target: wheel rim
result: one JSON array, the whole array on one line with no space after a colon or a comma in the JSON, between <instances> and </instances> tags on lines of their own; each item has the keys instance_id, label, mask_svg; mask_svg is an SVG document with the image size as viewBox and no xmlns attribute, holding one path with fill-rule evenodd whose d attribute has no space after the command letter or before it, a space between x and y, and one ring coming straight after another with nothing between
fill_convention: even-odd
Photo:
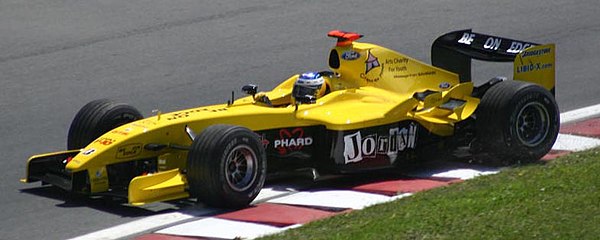
<instances>
[{"instance_id":1,"label":"wheel rim","mask_svg":"<svg viewBox=\"0 0 600 240\"><path fill-rule=\"evenodd\" d=\"M516 129L517 136L521 143L527 146L531 147L535 146L544 141L548 133L550 125L549 114L547 110L541 103L537 102L531 102L522 107L517 116Z\"/></svg>"},{"instance_id":2,"label":"wheel rim","mask_svg":"<svg viewBox=\"0 0 600 240\"><path fill-rule=\"evenodd\" d=\"M228 155L226 161L225 172L226 180L228 184L233 190L238 191L244 191L250 188L254 182L257 174L257 159L256 154L249 146L245 145L236 146Z\"/></svg>"}]
</instances>

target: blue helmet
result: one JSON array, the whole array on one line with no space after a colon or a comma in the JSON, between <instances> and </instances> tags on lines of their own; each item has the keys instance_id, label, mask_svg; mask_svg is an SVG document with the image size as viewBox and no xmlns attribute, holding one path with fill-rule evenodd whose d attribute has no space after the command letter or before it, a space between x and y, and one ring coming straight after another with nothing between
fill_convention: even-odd
<instances>
[{"instance_id":1,"label":"blue helmet","mask_svg":"<svg viewBox=\"0 0 600 240\"><path fill-rule=\"evenodd\" d=\"M307 98L316 99L318 97L322 96L325 91L325 87L323 86L325 81L323 77L319 73L315 72L307 72L300 75L296 81L293 89L292 96L297 99L303 99Z\"/></svg>"}]
</instances>

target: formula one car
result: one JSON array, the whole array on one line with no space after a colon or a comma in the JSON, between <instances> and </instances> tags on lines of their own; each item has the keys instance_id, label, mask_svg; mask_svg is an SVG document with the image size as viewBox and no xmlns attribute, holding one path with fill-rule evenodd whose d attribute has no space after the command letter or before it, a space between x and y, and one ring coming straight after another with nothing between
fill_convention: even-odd
<instances>
[{"instance_id":1,"label":"formula one car","mask_svg":"<svg viewBox=\"0 0 600 240\"><path fill-rule=\"evenodd\" d=\"M432 66L384 47L355 41L364 36L356 33L333 30L327 35L338 40L330 52L328 63L330 71L294 75L270 91L259 92L256 85L246 85L242 89L248 96L218 105L200 107L168 113L159 113L146 119L133 107L104 99L90 102L77 113L69 129L67 144L70 150L33 156L28 160L26 177L22 181L27 183L39 181L73 192L94 195L124 196L131 205L193 197L211 206L238 208L246 206L258 195L268 174L305 169L321 174L346 173L399 166L404 163L424 160L448 153L448 149L465 149L474 156L483 156L484 161L497 161L508 164L538 160L550 150L557 137L559 126L559 113L554 97L555 75L555 46L514 40L462 30L445 34L435 40L431 49ZM514 63L514 81L497 76L476 88L471 80L471 59Z\"/></svg>"}]
</instances>

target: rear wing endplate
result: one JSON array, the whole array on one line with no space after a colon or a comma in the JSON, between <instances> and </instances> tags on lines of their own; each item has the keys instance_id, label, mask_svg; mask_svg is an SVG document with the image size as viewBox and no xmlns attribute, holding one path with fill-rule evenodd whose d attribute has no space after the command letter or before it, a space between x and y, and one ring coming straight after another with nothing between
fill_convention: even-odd
<instances>
[{"instance_id":1,"label":"rear wing endplate","mask_svg":"<svg viewBox=\"0 0 600 240\"><path fill-rule=\"evenodd\" d=\"M514 79L524 81L536 83L542 86L553 92L555 79L555 48L554 44L547 44L543 45L536 43L516 40L488 35L473 32L469 29L447 33L437 38L432 45L431 56L433 65L458 74L461 82L471 81L471 59L496 62L514 62Z\"/></svg>"}]
</instances>

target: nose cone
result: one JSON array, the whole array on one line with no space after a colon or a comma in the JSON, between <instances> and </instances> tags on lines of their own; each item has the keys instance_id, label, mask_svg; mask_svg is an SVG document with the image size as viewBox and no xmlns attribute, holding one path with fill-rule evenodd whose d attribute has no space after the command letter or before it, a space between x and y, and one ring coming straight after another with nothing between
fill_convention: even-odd
<instances>
[{"instance_id":1,"label":"nose cone","mask_svg":"<svg viewBox=\"0 0 600 240\"><path fill-rule=\"evenodd\" d=\"M133 122L114 129L101 136L89 144L66 165L66 169L70 171L75 172L92 168L96 168L114 163L130 160L133 158L139 158L143 153L143 142L140 137L148 138L153 134L148 134L151 129L147 126L143 126L137 122Z\"/></svg>"}]
</instances>

